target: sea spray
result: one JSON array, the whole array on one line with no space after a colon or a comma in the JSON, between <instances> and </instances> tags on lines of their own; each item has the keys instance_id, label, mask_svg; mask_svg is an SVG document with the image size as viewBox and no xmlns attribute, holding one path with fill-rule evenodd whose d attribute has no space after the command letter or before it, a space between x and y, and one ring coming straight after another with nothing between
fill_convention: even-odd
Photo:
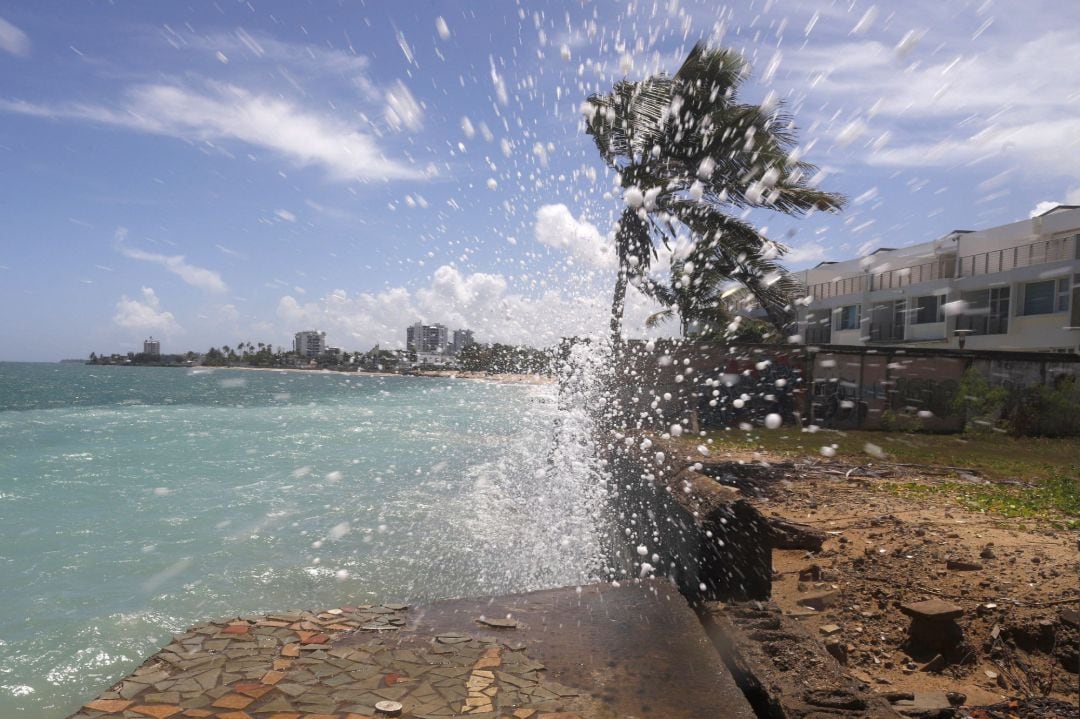
<instances>
[{"instance_id":1,"label":"sea spray","mask_svg":"<svg viewBox=\"0 0 1080 719\"><path fill-rule=\"evenodd\" d=\"M536 386L530 394L529 416L521 418L526 428L502 446L498 459L473 467L469 472L470 487L456 503L469 534L472 569L464 574L463 593L491 594L579 584L604 578L607 564L608 468L597 450L598 420L595 409L602 404L601 371L607 356L592 346L580 343L557 364L559 385Z\"/></svg>"}]
</instances>

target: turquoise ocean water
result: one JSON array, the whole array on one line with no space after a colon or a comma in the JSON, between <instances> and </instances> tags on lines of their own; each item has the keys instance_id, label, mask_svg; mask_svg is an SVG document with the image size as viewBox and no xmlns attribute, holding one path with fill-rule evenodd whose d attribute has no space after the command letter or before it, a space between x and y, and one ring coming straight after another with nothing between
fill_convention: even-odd
<instances>
[{"instance_id":1,"label":"turquoise ocean water","mask_svg":"<svg viewBox=\"0 0 1080 719\"><path fill-rule=\"evenodd\" d=\"M141 663L173 633L204 620L272 610L325 608L373 599L411 602L575 584L595 575L600 565L596 505L587 500L600 474L570 412L557 408L555 387L444 379L358 376L326 373L117 367L46 364L0 364L0 717L59 718Z\"/></svg>"}]
</instances>

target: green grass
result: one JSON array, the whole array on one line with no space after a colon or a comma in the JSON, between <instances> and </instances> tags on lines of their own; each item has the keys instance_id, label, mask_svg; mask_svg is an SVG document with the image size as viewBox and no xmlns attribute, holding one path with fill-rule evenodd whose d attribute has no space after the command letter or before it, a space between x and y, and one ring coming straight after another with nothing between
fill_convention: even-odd
<instances>
[{"instance_id":1,"label":"green grass","mask_svg":"<svg viewBox=\"0 0 1080 719\"><path fill-rule=\"evenodd\" d=\"M820 456L822 446L836 445L836 457L850 462L869 463L878 461L972 468L990 479L1020 479L1024 481L1043 480L1073 470L1073 476L1080 478L1080 439L1018 438L1001 434L975 435L943 435L866 431L844 431L822 430L812 433L783 428L774 431L757 428L750 432L736 431L712 431L705 433L714 451L737 451L758 450L789 457ZM866 453L867 443L880 447L886 456L883 460Z\"/></svg>"},{"instance_id":2,"label":"green grass","mask_svg":"<svg viewBox=\"0 0 1080 719\"><path fill-rule=\"evenodd\" d=\"M1032 486L993 484L975 484L950 481L932 484L916 482L887 482L880 486L883 490L897 496L918 498L937 495L949 497L970 510L1011 518L1036 519L1047 519L1057 526L1072 529L1080 529L1080 480L1075 472L1054 475Z\"/></svg>"},{"instance_id":3,"label":"green grass","mask_svg":"<svg viewBox=\"0 0 1080 719\"><path fill-rule=\"evenodd\" d=\"M905 496L947 495L968 509L1013 518L1044 518L1072 528L1080 528L1080 486L1080 439L1017 438L1000 434L968 436L856 431L847 432L824 430L812 433L788 429L768 430L756 428L752 431L710 431L705 434L714 455L727 451L759 451L775 456L795 458L811 457L822 458L821 447L836 445L836 458L847 463L869 464L883 462L968 468L991 481L1020 480L1024 485L994 483L986 484L948 480L936 483L914 482L904 483L890 482L879 485L883 490ZM867 444L880 448L884 458L867 453Z\"/></svg>"}]
</instances>

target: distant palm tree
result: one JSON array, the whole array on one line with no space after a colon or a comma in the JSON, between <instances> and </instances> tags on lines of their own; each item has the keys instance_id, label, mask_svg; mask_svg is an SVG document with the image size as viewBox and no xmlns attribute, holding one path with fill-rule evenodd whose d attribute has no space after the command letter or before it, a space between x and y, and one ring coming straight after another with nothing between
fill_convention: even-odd
<instances>
[{"instance_id":1,"label":"distant palm tree","mask_svg":"<svg viewBox=\"0 0 1080 719\"><path fill-rule=\"evenodd\" d=\"M627 282L633 280L646 294L655 294L655 286L646 275L656 252L657 239L666 246L680 235L688 234L702 262L695 270L719 268L746 286L758 299L774 324L785 324L787 315L776 279L771 274L779 270L769 255L785 249L767 242L753 227L728 213L746 207L766 208L793 215L843 207L844 197L808 185L817 168L798 158L794 121L778 102L769 107L738 102L738 89L748 73L748 66L735 51L708 48L700 43L693 48L675 75L657 74L639 82L619 81L610 94L589 96L585 127L607 165L617 173L626 204L615 235L619 270L612 302L611 330L615 341L619 340Z\"/></svg>"}]
</instances>

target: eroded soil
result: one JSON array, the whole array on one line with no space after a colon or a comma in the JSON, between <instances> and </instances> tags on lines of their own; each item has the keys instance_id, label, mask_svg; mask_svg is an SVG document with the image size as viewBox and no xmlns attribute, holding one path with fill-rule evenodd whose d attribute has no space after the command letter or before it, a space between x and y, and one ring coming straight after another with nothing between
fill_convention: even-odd
<instances>
[{"instance_id":1,"label":"eroded soil","mask_svg":"<svg viewBox=\"0 0 1080 719\"><path fill-rule=\"evenodd\" d=\"M910 491L944 481L942 473L880 463L861 465L818 459L797 460L730 454L706 459L705 471L755 497L754 503L765 514L809 525L827 534L821 550L774 549L774 601L788 614L798 617L846 666L851 675L886 695L934 691L963 693L968 706L989 705L1015 698L1049 696L1077 705L1080 646L1080 533L1048 520L1015 520L968 511L946 493ZM910 636L911 619L900 610L902 604L937 598L962 608L961 639L944 650ZM801 605L799 601L825 593L817 611ZM987 481L969 476L966 481Z\"/></svg>"}]
</instances>

